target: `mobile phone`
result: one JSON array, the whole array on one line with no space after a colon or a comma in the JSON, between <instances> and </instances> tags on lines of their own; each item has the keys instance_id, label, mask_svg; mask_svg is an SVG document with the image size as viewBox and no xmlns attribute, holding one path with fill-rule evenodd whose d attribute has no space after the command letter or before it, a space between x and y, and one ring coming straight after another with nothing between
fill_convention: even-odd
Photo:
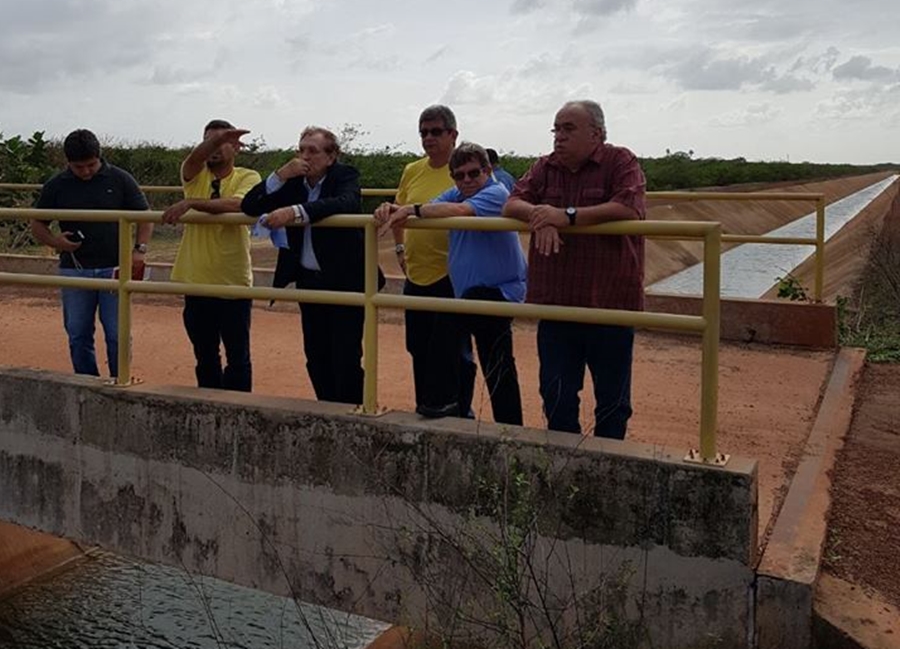
<instances>
[{"instance_id":1,"label":"mobile phone","mask_svg":"<svg viewBox=\"0 0 900 649\"><path fill-rule=\"evenodd\" d=\"M71 231L64 233L68 235L68 239L73 242L83 242L86 238L81 230L74 230L76 231Z\"/></svg>"}]
</instances>

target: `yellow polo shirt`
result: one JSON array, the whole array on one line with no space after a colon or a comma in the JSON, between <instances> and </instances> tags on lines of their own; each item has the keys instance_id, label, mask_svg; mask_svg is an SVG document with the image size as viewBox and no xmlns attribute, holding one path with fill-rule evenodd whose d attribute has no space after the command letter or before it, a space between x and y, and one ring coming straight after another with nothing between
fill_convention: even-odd
<instances>
[{"instance_id":1,"label":"yellow polo shirt","mask_svg":"<svg viewBox=\"0 0 900 649\"><path fill-rule=\"evenodd\" d=\"M425 286L432 284L444 278L448 273L447 263L449 242L448 230L413 230L405 230L407 274L412 283ZM420 203L427 203L454 185L447 165L437 168L430 167L427 157L409 164L405 167L399 184L396 202L401 205Z\"/></svg>"},{"instance_id":2,"label":"yellow polo shirt","mask_svg":"<svg viewBox=\"0 0 900 649\"><path fill-rule=\"evenodd\" d=\"M252 286L249 227L242 225L208 224L189 223L184 225L184 232L176 257L171 276L172 281L191 283L226 285ZM229 175L221 179L220 196L224 198L241 198L261 180L257 171L236 167ZM183 185L185 198L210 198L213 174L205 165L199 174Z\"/></svg>"}]
</instances>

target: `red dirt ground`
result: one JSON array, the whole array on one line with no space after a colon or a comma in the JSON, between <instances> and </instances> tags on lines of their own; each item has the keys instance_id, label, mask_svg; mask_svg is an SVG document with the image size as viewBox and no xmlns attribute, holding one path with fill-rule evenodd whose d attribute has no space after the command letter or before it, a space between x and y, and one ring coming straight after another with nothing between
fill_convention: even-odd
<instances>
[{"instance_id":1,"label":"red dirt ground","mask_svg":"<svg viewBox=\"0 0 900 649\"><path fill-rule=\"evenodd\" d=\"M722 452L759 459L761 536L782 496L809 431L833 357L831 353L745 344L723 344L720 351L719 448ZM641 334L636 339L633 396L635 412L628 439L685 450L698 445L700 347L698 338ZM60 309L52 291L40 293L0 286L0 365L40 368L62 372L71 372ZM150 384L193 385L193 354L182 325L180 303L171 299L140 297L135 300L133 374ZM310 398L313 394L303 364L301 333L296 307L285 305L275 309L257 308L253 311L252 348L255 393ZM379 405L409 411L413 405L410 362L404 348L403 328L397 313L387 313L379 327ZM515 329L515 346L527 426L544 427L537 387L537 363L534 326L524 322ZM475 405L478 417L490 421L490 405L480 384ZM592 409L588 379L582 411L583 425L588 426Z\"/></svg>"},{"instance_id":2,"label":"red dirt ground","mask_svg":"<svg viewBox=\"0 0 900 649\"><path fill-rule=\"evenodd\" d=\"M900 365L883 365L869 364L865 371L859 394L863 396L857 406L851 429L833 475L833 501L825 554L824 568L828 573L871 591L876 591L886 601L900 608L900 486Z\"/></svg>"}]
</instances>

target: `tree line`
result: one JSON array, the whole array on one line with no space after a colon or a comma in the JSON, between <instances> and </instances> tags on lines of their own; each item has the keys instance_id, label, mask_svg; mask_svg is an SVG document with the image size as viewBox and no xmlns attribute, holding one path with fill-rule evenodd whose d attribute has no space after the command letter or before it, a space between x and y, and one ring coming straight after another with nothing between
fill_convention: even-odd
<instances>
[{"instance_id":1,"label":"tree line","mask_svg":"<svg viewBox=\"0 0 900 649\"><path fill-rule=\"evenodd\" d=\"M666 156L640 158L650 191L666 191L718 187L740 184L765 184L816 180L858 175L898 168L897 164L856 165L777 161L749 161L741 157L731 159L694 157L693 151L668 151ZM43 132L36 132L29 139L18 136L6 138L0 132L0 182L42 183L65 164L60 140L46 140ZM143 185L179 185L179 168L190 149L186 147L170 148L150 143L128 144L106 143L103 156L110 162L130 172ZM359 169L363 188L392 188L397 186L403 167L422 155L389 147L374 149L356 145L356 140L365 133L356 125L345 125L339 135L344 145L343 160ZM261 141L252 141L238 156L238 165L256 169L263 175L278 167L294 155L292 149L268 149ZM535 160L534 156L501 155L501 164L516 177L522 176ZM12 204L13 197L0 195L0 205Z\"/></svg>"}]
</instances>

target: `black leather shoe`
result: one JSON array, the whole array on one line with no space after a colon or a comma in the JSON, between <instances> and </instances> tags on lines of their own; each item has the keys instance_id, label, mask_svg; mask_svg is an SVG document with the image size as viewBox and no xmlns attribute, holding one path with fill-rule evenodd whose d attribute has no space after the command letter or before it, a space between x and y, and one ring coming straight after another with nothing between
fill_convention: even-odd
<instances>
[{"instance_id":1,"label":"black leather shoe","mask_svg":"<svg viewBox=\"0 0 900 649\"><path fill-rule=\"evenodd\" d=\"M416 413L426 418L434 419L453 416L453 417L458 416L459 413L458 404L447 404L437 407L421 404L416 406Z\"/></svg>"}]
</instances>

